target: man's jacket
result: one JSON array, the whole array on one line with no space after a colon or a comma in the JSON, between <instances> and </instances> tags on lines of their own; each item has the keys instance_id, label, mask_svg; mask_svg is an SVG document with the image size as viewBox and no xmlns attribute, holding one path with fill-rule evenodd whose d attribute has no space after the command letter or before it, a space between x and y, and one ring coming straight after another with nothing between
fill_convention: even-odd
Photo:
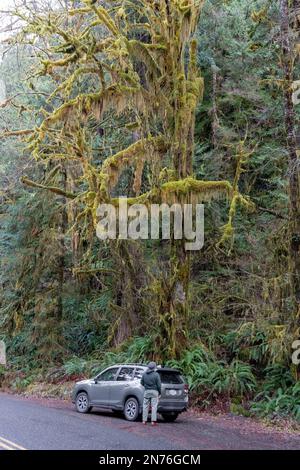
<instances>
[{"instance_id":1,"label":"man's jacket","mask_svg":"<svg viewBox=\"0 0 300 470\"><path fill-rule=\"evenodd\" d=\"M159 374L154 370L149 369L143 373L141 380L141 384L144 386L145 390L157 390L160 395L161 393L161 380Z\"/></svg>"}]
</instances>

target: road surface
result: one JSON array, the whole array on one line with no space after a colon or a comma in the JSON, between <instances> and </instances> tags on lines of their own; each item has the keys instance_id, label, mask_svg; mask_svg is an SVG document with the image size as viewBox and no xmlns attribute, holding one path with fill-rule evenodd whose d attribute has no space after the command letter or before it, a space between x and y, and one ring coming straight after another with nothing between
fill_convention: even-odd
<instances>
[{"instance_id":1,"label":"road surface","mask_svg":"<svg viewBox=\"0 0 300 470\"><path fill-rule=\"evenodd\" d=\"M175 423L168 423L160 422L157 427L143 426L141 422L134 423L128 422L110 413L97 411L87 415L78 414L74 409L73 405L59 400L49 400L29 399L0 392L0 449L61 450L161 450L250 449L300 449L300 435L269 430L251 420L241 417L219 417L213 418L206 415L197 417L189 413L182 414Z\"/></svg>"}]
</instances>

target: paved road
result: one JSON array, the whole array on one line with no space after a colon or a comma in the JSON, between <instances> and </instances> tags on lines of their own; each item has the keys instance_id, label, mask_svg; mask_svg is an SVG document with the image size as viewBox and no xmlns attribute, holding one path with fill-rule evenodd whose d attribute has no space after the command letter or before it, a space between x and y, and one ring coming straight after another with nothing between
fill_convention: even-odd
<instances>
[{"instance_id":1,"label":"paved road","mask_svg":"<svg viewBox=\"0 0 300 470\"><path fill-rule=\"evenodd\" d=\"M246 418L226 418L194 417L187 413L178 418L177 423L159 423L158 427L144 426L139 422L130 423L107 412L93 412L87 416L76 413L72 405L61 401L30 399L22 398L0 392L0 449L17 449L22 448L36 450L71 450L75 449L82 450L193 450L218 449L300 449L300 436L269 431L262 428L254 429Z\"/></svg>"}]
</instances>

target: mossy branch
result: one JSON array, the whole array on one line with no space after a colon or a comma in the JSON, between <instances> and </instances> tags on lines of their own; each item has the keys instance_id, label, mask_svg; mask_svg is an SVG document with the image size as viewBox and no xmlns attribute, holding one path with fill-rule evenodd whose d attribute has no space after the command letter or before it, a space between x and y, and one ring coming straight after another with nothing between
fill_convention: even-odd
<instances>
[{"instance_id":1,"label":"mossy branch","mask_svg":"<svg viewBox=\"0 0 300 470\"><path fill-rule=\"evenodd\" d=\"M100 5L99 6L95 6L93 0L84 0L84 3L89 7L90 11L93 11L99 19L107 28L113 35L118 36L119 32L119 31L115 23L105 8Z\"/></svg>"},{"instance_id":2,"label":"mossy branch","mask_svg":"<svg viewBox=\"0 0 300 470\"><path fill-rule=\"evenodd\" d=\"M189 177L178 181L171 181L163 184L161 188L162 193L166 196L173 194L177 196L192 194L198 197L201 201L209 201L213 199L223 195L229 198L231 196L233 188L229 181L204 181L195 179L191 177Z\"/></svg>"},{"instance_id":3,"label":"mossy branch","mask_svg":"<svg viewBox=\"0 0 300 470\"><path fill-rule=\"evenodd\" d=\"M144 204L181 201L182 197L189 195L198 202L210 201L222 197L229 198L232 196L233 186L227 181L207 181L197 180L191 177L189 177L181 180L164 183L158 188L154 188L148 192L132 198L127 198L127 203L129 206L135 204ZM116 206L119 204L120 198L114 198L109 201ZM183 198L187 201L189 199Z\"/></svg>"},{"instance_id":4,"label":"mossy branch","mask_svg":"<svg viewBox=\"0 0 300 470\"><path fill-rule=\"evenodd\" d=\"M35 131L35 129L23 129L23 130L5 131L4 133L0 134L0 138L16 137L29 135L34 133Z\"/></svg>"},{"instance_id":5,"label":"mossy branch","mask_svg":"<svg viewBox=\"0 0 300 470\"><path fill-rule=\"evenodd\" d=\"M60 188L52 186L48 186L34 182L26 177L22 177L20 180L22 183L28 186L35 188L37 188L49 191L58 195L65 197L69 199L75 199L79 196L75 194L70 192L65 191Z\"/></svg>"}]
</instances>

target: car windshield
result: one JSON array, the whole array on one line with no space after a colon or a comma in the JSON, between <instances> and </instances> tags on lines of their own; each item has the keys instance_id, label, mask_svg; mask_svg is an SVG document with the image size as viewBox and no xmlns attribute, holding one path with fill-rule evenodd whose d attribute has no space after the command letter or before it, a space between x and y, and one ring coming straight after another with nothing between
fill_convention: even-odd
<instances>
[{"instance_id":1,"label":"car windshield","mask_svg":"<svg viewBox=\"0 0 300 470\"><path fill-rule=\"evenodd\" d=\"M184 383L184 381L182 377L179 372L165 371L161 370L161 371L158 370L161 380L162 383L167 384L180 384Z\"/></svg>"}]
</instances>

